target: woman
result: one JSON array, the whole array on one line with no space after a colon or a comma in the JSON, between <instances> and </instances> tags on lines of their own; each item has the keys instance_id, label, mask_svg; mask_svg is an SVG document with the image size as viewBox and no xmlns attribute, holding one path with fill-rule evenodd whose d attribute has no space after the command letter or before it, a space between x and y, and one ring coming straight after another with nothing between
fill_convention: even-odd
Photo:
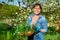
<instances>
[{"instance_id":1,"label":"woman","mask_svg":"<svg viewBox=\"0 0 60 40\"><path fill-rule=\"evenodd\" d=\"M41 15L41 12L42 8L40 4L38 3L37 3L32 7L33 13L28 17L27 21L27 25L31 25L29 26L35 25L35 31L34 35L30 36L28 36L28 40L33 40L31 39L36 40L44 40L44 33L47 32L47 21L44 16Z\"/></svg>"}]
</instances>

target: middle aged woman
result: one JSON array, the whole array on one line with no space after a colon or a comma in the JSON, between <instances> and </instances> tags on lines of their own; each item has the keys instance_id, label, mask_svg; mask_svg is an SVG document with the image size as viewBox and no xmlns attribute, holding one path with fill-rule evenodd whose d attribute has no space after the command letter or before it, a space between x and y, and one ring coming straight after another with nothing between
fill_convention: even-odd
<instances>
[{"instance_id":1,"label":"middle aged woman","mask_svg":"<svg viewBox=\"0 0 60 40\"><path fill-rule=\"evenodd\" d=\"M29 17L27 19L27 25L31 25L29 26L35 25L35 31L34 35L30 36L28 36L28 40L44 40L44 33L47 32L47 21L44 16L42 16L41 12L42 8L40 4L39 3L35 3L37 4L34 4L33 8L32 6L33 13L29 15Z\"/></svg>"}]
</instances>

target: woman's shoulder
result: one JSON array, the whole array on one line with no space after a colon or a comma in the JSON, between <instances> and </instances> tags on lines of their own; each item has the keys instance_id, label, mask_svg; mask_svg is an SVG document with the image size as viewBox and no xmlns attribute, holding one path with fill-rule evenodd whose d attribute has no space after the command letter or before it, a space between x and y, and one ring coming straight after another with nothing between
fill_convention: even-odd
<instances>
[{"instance_id":1,"label":"woman's shoulder","mask_svg":"<svg viewBox=\"0 0 60 40\"><path fill-rule=\"evenodd\" d=\"M30 18L35 14L30 14L29 17Z\"/></svg>"},{"instance_id":2,"label":"woman's shoulder","mask_svg":"<svg viewBox=\"0 0 60 40\"><path fill-rule=\"evenodd\" d=\"M35 14L32 13L28 16L33 16Z\"/></svg>"},{"instance_id":3,"label":"woman's shoulder","mask_svg":"<svg viewBox=\"0 0 60 40\"><path fill-rule=\"evenodd\" d=\"M43 21L44 20L46 19L44 15L41 14L40 17Z\"/></svg>"},{"instance_id":4,"label":"woman's shoulder","mask_svg":"<svg viewBox=\"0 0 60 40\"><path fill-rule=\"evenodd\" d=\"M45 16L41 14L40 15L41 18L45 18Z\"/></svg>"}]
</instances>

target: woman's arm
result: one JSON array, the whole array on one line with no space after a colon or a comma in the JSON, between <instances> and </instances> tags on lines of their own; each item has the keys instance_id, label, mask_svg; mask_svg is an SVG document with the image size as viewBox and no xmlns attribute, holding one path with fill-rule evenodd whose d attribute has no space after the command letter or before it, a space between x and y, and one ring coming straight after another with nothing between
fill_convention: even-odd
<instances>
[{"instance_id":1,"label":"woman's arm","mask_svg":"<svg viewBox=\"0 0 60 40\"><path fill-rule=\"evenodd\" d=\"M44 18L42 18L42 29L39 31L44 33L45 32L47 32L47 20Z\"/></svg>"}]
</instances>

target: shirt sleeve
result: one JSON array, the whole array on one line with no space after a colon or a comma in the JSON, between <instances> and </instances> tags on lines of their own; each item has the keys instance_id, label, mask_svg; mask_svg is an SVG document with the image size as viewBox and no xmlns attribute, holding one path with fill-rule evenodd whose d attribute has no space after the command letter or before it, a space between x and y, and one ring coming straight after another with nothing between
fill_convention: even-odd
<instances>
[{"instance_id":1,"label":"shirt sleeve","mask_svg":"<svg viewBox=\"0 0 60 40\"><path fill-rule=\"evenodd\" d=\"M47 31L47 19L46 21L45 17L43 17L41 23L42 21L42 28L46 33Z\"/></svg>"},{"instance_id":2,"label":"shirt sleeve","mask_svg":"<svg viewBox=\"0 0 60 40\"><path fill-rule=\"evenodd\" d=\"M27 18L26 25L30 25L30 19L31 21L30 17L30 16Z\"/></svg>"},{"instance_id":3,"label":"shirt sleeve","mask_svg":"<svg viewBox=\"0 0 60 40\"><path fill-rule=\"evenodd\" d=\"M26 22L27 25L30 25L32 14L30 14L27 19Z\"/></svg>"}]
</instances>

